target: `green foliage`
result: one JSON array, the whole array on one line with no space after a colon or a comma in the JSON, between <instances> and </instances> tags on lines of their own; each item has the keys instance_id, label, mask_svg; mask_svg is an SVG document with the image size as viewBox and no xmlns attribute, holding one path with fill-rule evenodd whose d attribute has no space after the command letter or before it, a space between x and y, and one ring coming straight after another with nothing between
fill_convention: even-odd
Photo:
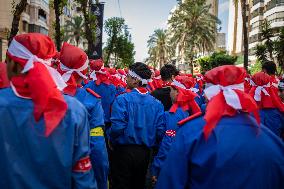
<instances>
[{"instance_id":1,"label":"green foliage","mask_svg":"<svg viewBox=\"0 0 284 189\"><path fill-rule=\"evenodd\" d=\"M114 17L107 20L106 19L105 26L105 32L107 33L108 37L106 45L104 49L104 58L108 66L110 58L112 55L114 62L114 66L117 68L129 67L130 65L134 63L134 57L135 53L134 49L134 45L131 40L131 37L127 28L128 28L123 18Z\"/></svg>"},{"instance_id":2,"label":"green foliage","mask_svg":"<svg viewBox=\"0 0 284 189\"><path fill-rule=\"evenodd\" d=\"M261 61L255 61L257 62L253 65L252 66L249 70L252 75L256 73L261 71L262 70L262 66Z\"/></svg>"},{"instance_id":3,"label":"green foliage","mask_svg":"<svg viewBox=\"0 0 284 189\"><path fill-rule=\"evenodd\" d=\"M224 65L234 65L237 60L238 57L228 55L226 52L223 51L219 52L215 52L210 56L200 58L197 60L197 64L198 62L201 68L201 71L202 73L210 70L216 67Z\"/></svg>"},{"instance_id":4,"label":"green foliage","mask_svg":"<svg viewBox=\"0 0 284 189\"><path fill-rule=\"evenodd\" d=\"M258 43L254 49L254 55L257 57L258 61L263 62L267 61L268 57L267 59L267 49L265 44L261 44L261 42L259 45Z\"/></svg>"},{"instance_id":5,"label":"green foliage","mask_svg":"<svg viewBox=\"0 0 284 189\"><path fill-rule=\"evenodd\" d=\"M72 44L74 44L77 46L85 39L84 22L82 17L81 16L77 16L73 18L72 19L71 21L69 20L66 21L66 25L64 27L64 36L63 41L68 41Z\"/></svg>"},{"instance_id":6,"label":"green foliage","mask_svg":"<svg viewBox=\"0 0 284 189\"><path fill-rule=\"evenodd\" d=\"M280 30L280 31L279 35L275 43L274 49L275 51L277 62L279 66L279 74L282 74L284 69L284 28L283 26Z\"/></svg>"}]
</instances>

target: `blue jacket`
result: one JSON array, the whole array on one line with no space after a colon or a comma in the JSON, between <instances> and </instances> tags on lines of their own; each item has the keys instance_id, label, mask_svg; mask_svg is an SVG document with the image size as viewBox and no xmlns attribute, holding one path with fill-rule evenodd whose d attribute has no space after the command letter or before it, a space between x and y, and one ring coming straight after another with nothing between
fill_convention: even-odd
<instances>
[{"instance_id":1,"label":"blue jacket","mask_svg":"<svg viewBox=\"0 0 284 189\"><path fill-rule=\"evenodd\" d=\"M284 189L284 145L279 138L274 135L274 134L262 124L259 129L254 119L247 114L242 113L232 117L223 117L218 124L207 141L204 139L203 130L205 123L203 116L188 122L179 129L159 176L156 186L157 189L182 189L186 188L195 189L218 189L222 188L239 189L250 189L254 188L261 189Z\"/></svg>"},{"instance_id":2,"label":"blue jacket","mask_svg":"<svg viewBox=\"0 0 284 189\"><path fill-rule=\"evenodd\" d=\"M268 127L272 132L278 136L283 138L284 128L284 114L279 111L279 110L275 108L276 109L261 109L260 111L261 123Z\"/></svg>"},{"instance_id":3,"label":"blue jacket","mask_svg":"<svg viewBox=\"0 0 284 189\"><path fill-rule=\"evenodd\" d=\"M162 139L165 130L164 119L163 115L164 113L162 104L148 93L146 94L142 94L135 89L133 89L130 93L126 93L118 96L115 101L112 108L112 114L111 119L112 125L107 132L111 140L112 144L126 145L131 144L144 145L148 147L153 147L156 143L158 141Z\"/></svg>"},{"instance_id":4,"label":"blue jacket","mask_svg":"<svg viewBox=\"0 0 284 189\"><path fill-rule=\"evenodd\" d=\"M89 88L93 90L93 91L97 93L101 96L102 106L102 107L104 111L104 116L105 122L110 122L111 107L113 103L117 93L116 87L112 84L109 85L102 83L100 85L96 85L94 81L91 81L83 87L85 88Z\"/></svg>"},{"instance_id":5,"label":"blue jacket","mask_svg":"<svg viewBox=\"0 0 284 189\"><path fill-rule=\"evenodd\" d=\"M89 129L87 116L87 112L83 105L74 98L67 96L64 97L68 105L68 109L64 118L60 124L49 137L44 137L45 127L43 117L36 123L33 113L33 104L32 100L17 97L10 88L0 90L0 155L0 186L6 189L24 189L63 188L96 188L96 183L93 174L93 170L81 172L72 171L73 167L81 160L89 156L90 149L89 144Z\"/></svg>"},{"instance_id":6,"label":"blue jacket","mask_svg":"<svg viewBox=\"0 0 284 189\"><path fill-rule=\"evenodd\" d=\"M88 115L90 127L90 138L91 156L91 160L93 167L94 172L98 187L98 189L107 189L107 182L109 166L108 156L105 141L103 130L102 128L104 124L104 116L102 107L100 99L96 97L92 94L86 91L86 89L81 88L77 88L75 96L86 108L89 114Z\"/></svg>"},{"instance_id":7,"label":"blue jacket","mask_svg":"<svg viewBox=\"0 0 284 189\"><path fill-rule=\"evenodd\" d=\"M175 113L165 112L164 117L165 115L166 132L163 138L159 148L158 154L155 156L151 166L151 174L154 176L158 176L164 162L166 158L167 154L170 149L170 148L175 136L175 134L179 128L178 124L177 123L183 119L184 119L189 116L189 113L186 111L184 111L180 108L179 107Z\"/></svg>"}]
</instances>

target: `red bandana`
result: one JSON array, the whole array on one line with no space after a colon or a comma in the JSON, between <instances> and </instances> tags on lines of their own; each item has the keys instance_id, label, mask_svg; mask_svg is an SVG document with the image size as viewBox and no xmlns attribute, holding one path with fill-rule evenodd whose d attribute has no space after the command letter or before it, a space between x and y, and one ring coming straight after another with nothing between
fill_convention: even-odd
<instances>
[{"instance_id":1,"label":"red bandana","mask_svg":"<svg viewBox=\"0 0 284 189\"><path fill-rule=\"evenodd\" d=\"M9 81L7 74L6 63L4 63L0 62L0 88L6 88L10 86Z\"/></svg>"},{"instance_id":2,"label":"red bandana","mask_svg":"<svg viewBox=\"0 0 284 189\"><path fill-rule=\"evenodd\" d=\"M205 76L205 80L213 85L205 90L205 95L210 99L206 109L206 113L204 117L206 124L203 131L206 139L209 137L212 131L216 126L220 119L224 116L234 116L237 111L241 111L250 113L253 112L258 123L260 123L260 118L258 112L258 108L256 103L252 97L241 90L233 86L241 86L241 82L243 84L246 72L243 68L239 68L235 66L227 65L215 68L207 72ZM214 89L218 89L219 92L212 95ZM211 98L209 98L207 94L211 93ZM239 107L236 109L232 106Z\"/></svg>"},{"instance_id":3,"label":"red bandana","mask_svg":"<svg viewBox=\"0 0 284 189\"><path fill-rule=\"evenodd\" d=\"M11 81L16 91L20 96L31 98L34 104L34 116L36 121L39 121L42 115L44 118L46 127L45 134L48 137L59 124L64 117L67 110L67 105L61 93L58 89L54 81L49 72L44 64L36 61L32 62L33 66L29 71L22 75L13 77ZM52 58L56 53L54 44L51 39L47 36L41 34L33 33L18 35L13 39L22 45L31 53L35 56L31 58L37 57L44 60ZM9 49L12 48L18 48L15 46L10 46L7 52L7 56L14 61L24 67L27 64L28 60L19 58L20 53L16 55L17 49ZM13 55L9 52L13 50Z\"/></svg>"}]
</instances>

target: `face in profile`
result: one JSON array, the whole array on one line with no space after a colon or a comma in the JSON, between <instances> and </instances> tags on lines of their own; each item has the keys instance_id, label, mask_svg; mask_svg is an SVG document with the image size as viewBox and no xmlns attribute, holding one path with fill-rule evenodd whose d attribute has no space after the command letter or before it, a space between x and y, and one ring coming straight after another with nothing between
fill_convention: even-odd
<instances>
[{"instance_id":1,"label":"face in profile","mask_svg":"<svg viewBox=\"0 0 284 189\"><path fill-rule=\"evenodd\" d=\"M139 81L128 74L126 77L127 88L130 89L132 89L138 87L138 85Z\"/></svg>"}]
</instances>

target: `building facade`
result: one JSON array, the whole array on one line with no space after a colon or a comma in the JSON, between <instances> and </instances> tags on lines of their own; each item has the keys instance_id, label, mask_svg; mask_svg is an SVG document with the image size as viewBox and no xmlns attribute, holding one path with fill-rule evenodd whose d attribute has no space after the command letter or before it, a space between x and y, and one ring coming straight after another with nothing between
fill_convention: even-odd
<instances>
[{"instance_id":1,"label":"building facade","mask_svg":"<svg viewBox=\"0 0 284 189\"><path fill-rule=\"evenodd\" d=\"M278 32L280 27L284 27L284 0L252 0L250 4L250 12L251 20L250 18L249 39L249 59L253 61L257 58L253 55L255 46L259 43L261 42L261 36L260 34L261 30L261 26L263 22L265 19L269 22L270 26L275 34L279 33ZM273 38L276 39L277 35Z\"/></svg>"},{"instance_id":2,"label":"building facade","mask_svg":"<svg viewBox=\"0 0 284 189\"><path fill-rule=\"evenodd\" d=\"M50 26L49 17L49 0L28 0L28 4L24 12L22 13L19 24L19 34L31 32L35 32L42 33L47 35ZM7 49L8 45L7 44L7 37L10 30L13 18L12 9L12 4L13 0L3 0L5 1L0 1L0 60L3 61L5 57L5 53ZM21 1L19 0L15 0L15 4L19 3Z\"/></svg>"}]
</instances>

